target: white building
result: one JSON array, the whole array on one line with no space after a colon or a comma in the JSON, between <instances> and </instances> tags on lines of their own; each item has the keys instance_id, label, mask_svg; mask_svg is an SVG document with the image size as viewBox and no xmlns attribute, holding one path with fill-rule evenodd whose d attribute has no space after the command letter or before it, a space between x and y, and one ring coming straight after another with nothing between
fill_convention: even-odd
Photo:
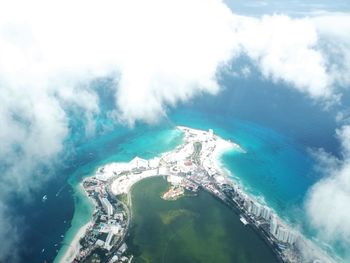
<instances>
[{"instance_id":1,"label":"white building","mask_svg":"<svg viewBox=\"0 0 350 263\"><path fill-rule=\"evenodd\" d=\"M108 250L109 251L112 247L111 242L113 237L113 233L111 232L109 232L104 245L104 248Z\"/></svg>"},{"instance_id":2,"label":"white building","mask_svg":"<svg viewBox=\"0 0 350 263\"><path fill-rule=\"evenodd\" d=\"M292 245L293 244L295 243L298 237L297 233L296 233L292 231L290 231L289 234L287 242Z\"/></svg>"},{"instance_id":3,"label":"white building","mask_svg":"<svg viewBox=\"0 0 350 263\"><path fill-rule=\"evenodd\" d=\"M279 226L277 229L276 238L280 241L286 243L287 243L289 236L290 231L286 228L282 226Z\"/></svg>"},{"instance_id":4,"label":"white building","mask_svg":"<svg viewBox=\"0 0 350 263\"><path fill-rule=\"evenodd\" d=\"M262 209L261 205L255 202L252 202L252 214L256 216L257 217L259 217L261 213Z\"/></svg>"},{"instance_id":5,"label":"white building","mask_svg":"<svg viewBox=\"0 0 350 263\"><path fill-rule=\"evenodd\" d=\"M110 263L114 263L118 261L119 257L116 255L114 255L109 262Z\"/></svg>"},{"instance_id":6,"label":"white building","mask_svg":"<svg viewBox=\"0 0 350 263\"><path fill-rule=\"evenodd\" d=\"M118 252L122 254L126 251L128 247L127 247L126 243L124 243L119 247Z\"/></svg>"},{"instance_id":7,"label":"white building","mask_svg":"<svg viewBox=\"0 0 350 263\"><path fill-rule=\"evenodd\" d=\"M244 202L244 206L248 212L249 213L253 212L252 211L252 204L250 200L245 199Z\"/></svg>"},{"instance_id":8,"label":"white building","mask_svg":"<svg viewBox=\"0 0 350 263\"><path fill-rule=\"evenodd\" d=\"M149 168L158 168L160 165L160 161L162 160L158 157L156 157L154 158L149 160L148 163Z\"/></svg>"},{"instance_id":9,"label":"white building","mask_svg":"<svg viewBox=\"0 0 350 263\"><path fill-rule=\"evenodd\" d=\"M100 196L100 200L103 207L108 216L109 216L113 215L113 211L114 211L113 207L107 198L103 197L101 198Z\"/></svg>"},{"instance_id":10,"label":"white building","mask_svg":"<svg viewBox=\"0 0 350 263\"><path fill-rule=\"evenodd\" d=\"M212 140L213 138L213 134L214 136L213 131L212 129L209 129L208 134L208 140Z\"/></svg>"},{"instance_id":11,"label":"white building","mask_svg":"<svg viewBox=\"0 0 350 263\"><path fill-rule=\"evenodd\" d=\"M136 157L129 162L130 168L133 169L148 168L149 162L147 160L140 158L136 156Z\"/></svg>"},{"instance_id":12,"label":"white building","mask_svg":"<svg viewBox=\"0 0 350 263\"><path fill-rule=\"evenodd\" d=\"M99 239L95 242L95 244L96 246L103 247L105 243L105 242Z\"/></svg>"},{"instance_id":13,"label":"white building","mask_svg":"<svg viewBox=\"0 0 350 263\"><path fill-rule=\"evenodd\" d=\"M276 236L278 226L278 222L276 218L277 217L272 217L270 223L270 233L275 236Z\"/></svg>"},{"instance_id":14,"label":"white building","mask_svg":"<svg viewBox=\"0 0 350 263\"><path fill-rule=\"evenodd\" d=\"M271 209L266 206L263 206L261 212L261 217L265 219L265 220L269 220L271 215Z\"/></svg>"}]
</instances>

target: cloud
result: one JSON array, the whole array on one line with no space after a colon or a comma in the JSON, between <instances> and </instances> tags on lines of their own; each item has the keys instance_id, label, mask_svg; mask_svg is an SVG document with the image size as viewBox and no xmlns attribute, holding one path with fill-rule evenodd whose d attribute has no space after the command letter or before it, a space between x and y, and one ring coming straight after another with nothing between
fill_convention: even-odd
<instances>
[{"instance_id":1,"label":"cloud","mask_svg":"<svg viewBox=\"0 0 350 263\"><path fill-rule=\"evenodd\" d=\"M70 133L69 112L83 112L86 134L94 134L95 117L100 113L98 92L90 87L89 83L96 78L115 77L117 83L114 87L115 107L111 115L118 121L131 126L138 121L153 123L166 114L169 107L175 107L179 102L189 100L200 94L215 94L220 91L216 77L217 72L240 56L247 56L261 72L264 78L277 82L283 82L317 100L333 100L341 90L337 86L346 87L349 83L348 72L348 37L342 30L333 30L327 23L341 25L349 21L349 15L342 15L341 19L336 15L299 19L293 19L283 15L264 16L260 18L247 17L233 14L221 0L181 0L175 1L153 0L146 1L128 0L73 1L63 0L50 2L41 0L27 1L14 0L0 2L0 165L2 169L0 184L0 205L5 207L10 194L15 191L23 195L28 195L50 176L35 172L42 165L48 165L64 150L63 143ZM346 58L342 64L335 63L327 53L328 49ZM251 74L249 68L243 68L239 72L247 77ZM0 247L0 257L6 254L5 247ZM0 217L8 220L3 215L5 209L0 209ZM5 236L0 229L0 239Z\"/></svg>"},{"instance_id":2,"label":"cloud","mask_svg":"<svg viewBox=\"0 0 350 263\"><path fill-rule=\"evenodd\" d=\"M19 241L18 235L9 237L8 232L16 230L16 225L6 206L13 193L27 197L49 178L49 173L40 173L40 167L50 165L63 150L63 143L70 133L69 116L71 112L83 112L86 134L93 134L95 118L99 113L100 100L96 91L88 85L92 80L102 77L115 77L115 108L113 116L119 121L131 125L140 120L151 123L166 115L167 107L175 106L177 102L187 100L200 93L216 94L219 90L215 75L218 68L231 58L231 52L234 48L234 41L227 38L231 31L231 14L228 8L220 2L211 0L205 1L133 1L63 1L54 2L36 1L29 3L25 1L1 2L0 7L0 161L1 176L0 190L0 240L9 245L0 247L0 260L8 261L8 257L15 254L15 248Z\"/></svg>"},{"instance_id":3,"label":"cloud","mask_svg":"<svg viewBox=\"0 0 350 263\"><path fill-rule=\"evenodd\" d=\"M327 70L326 61L323 54L318 48L318 35L315 27L311 20L306 18L302 19L293 19L283 15L274 15L270 16L264 16L260 19L252 18L243 18L237 35L243 50L249 58L255 62L265 78L270 79L275 82L281 81L296 89L307 94L313 98L320 99L329 99L333 94L333 86L332 79Z\"/></svg>"},{"instance_id":4,"label":"cloud","mask_svg":"<svg viewBox=\"0 0 350 263\"><path fill-rule=\"evenodd\" d=\"M0 260L7 260L7 262L16 262L19 260L15 248L19 244L20 240L20 233L14 223L15 222L19 221L14 217L10 215L8 207L4 204L0 202L0 235L2 243L3 244L0 250Z\"/></svg>"},{"instance_id":5,"label":"cloud","mask_svg":"<svg viewBox=\"0 0 350 263\"><path fill-rule=\"evenodd\" d=\"M320 40L320 45L322 46L324 55L327 60L331 62L329 68L329 73L331 77L333 82L338 83L342 87L350 87L350 39L349 35L350 31L350 15L342 13L335 14L325 13L321 16L316 16L311 19L317 30Z\"/></svg>"},{"instance_id":6,"label":"cloud","mask_svg":"<svg viewBox=\"0 0 350 263\"><path fill-rule=\"evenodd\" d=\"M77 1L73 2L63 1L49 4L39 0L41 8L37 10L36 5L30 5L23 9L28 11L18 14L23 24L8 23L4 34L11 43L2 55L7 66L9 60L16 72L11 72L14 76L28 68L23 65L33 68L32 73L40 77L63 77L67 73L81 77L104 76L118 70L121 77L117 91L116 106L119 119L132 124L138 120L153 122L161 115L165 115L166 107L175 105L177 101L185 100L197 93L206 92L214 94L219 90L215 78L217 67L231 58L231 52L234 48L234 40L230 40L232 15L227 7L219 1L213 0L201 1L166 1L152 0L146 3L142 1L112 1L106 0L99 3L95 2ZM18 12L16 3L11 4L10 8ZM9 11L3 8L5 14Z\"/></svg>"},{"instance_id":7,"label":"cloud","mask_svg":"<svg viewBox=\"0 0 350 263\"><path fill-rule=\"evenodd\" d=\"M324 152L320 155L320 161L321 165L327 168L322 170L326 173L326 176L318 182L310 189L306 202L306 207L307 215L310 220L311 226L317 229L319 236L324 240L331 242L339 242L345 246L342 248L347 248L346 246L350 241L350 215L349 211L350 197L350 126L346 125L337 130L337 135L342 144L342 151L343 155L342 160L336 160L336 158L330 155L325 155Z\"/></svg>"}]
</instances>

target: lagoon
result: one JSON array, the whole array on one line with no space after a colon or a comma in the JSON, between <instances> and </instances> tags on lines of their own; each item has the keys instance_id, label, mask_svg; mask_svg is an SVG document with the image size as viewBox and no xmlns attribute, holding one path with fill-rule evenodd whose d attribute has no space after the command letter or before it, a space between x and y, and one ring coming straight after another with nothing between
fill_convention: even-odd
<instances>
[{"instance_id":1,"label":"lagoon","mask_svg":"<svg viewBox=\"0 0 350 263\"><path fill-rule=\"evenodd\" d=\"M161 194L168 189L168 183L162 178L150 178L137 183L131 191L132 199L132 211L133 215L131 232L127 242L129 250L134 256L134 262L142 263L149 262L184 262L223 262L235 262L239 263L250 262L267 262L272 263L277 261L272 251L256 233L249 227L245 226L241 223L237 214L207 192L201 190L196 198L186 196L174 201L167 201L162 199Z\"/></svg>"}]
</instances>

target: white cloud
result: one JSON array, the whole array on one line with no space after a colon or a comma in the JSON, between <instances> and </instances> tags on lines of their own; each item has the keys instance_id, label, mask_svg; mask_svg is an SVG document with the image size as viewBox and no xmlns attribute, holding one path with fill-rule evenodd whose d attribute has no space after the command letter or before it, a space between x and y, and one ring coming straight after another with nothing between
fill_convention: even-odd
<instances>
[{"instance_id":1,"label":"white cloud","mask_svg":"<svg viewBox=\"0 0 350 263\"><path fill-rule=\"evenodd\" d=\"M343 151L343 160L336 160L334 156L322 154L320 160L322 166L326 165L326 169L324 169L326 176L314 185L309 192L306 202L306 211L311 224L317 230L320 237L329 242L341 242L345 247L350 241L350 215L349 211L350 207L350 126L343 126L341 129L337 130L337 136L342 143Z\"/></svg>"},{"instance_id":2,"label":"white cloud","mask_svg":"<svg viewBox=\"0 0 350 263\"><path fill-rule=\"evenodd\" d=\"M350 30L350 15L342 13L336 14L332 14L326 13L321 16L312 17L312 21L316 28L319 35L320 41L323 47L325 56L328 60L332 61L329 69L331 78L334 83L338 83L340 86L349 88L350 84L350 36L349 38Z\"/></svg>"},{"instance_id":3,"label":"white cloud","mask_svg":"<svg viewBox=\"0 0 350 263\"><path fill-rule=\"evenodd\" d=\"M2 243L2 246L0 250L0 260L7 259L9 263L10 262L17 262L18 258L16 253L15 248L19 243L20 239L20 234L18 230L14 225L13 223L16 221L20 221L10 215L7 206L0 202L0 235ZM4 238L7 237L7 239Z\"/></svg>"},{"instance_id":4,"label":"white cloud","mask_svg":"<svg viewBox=\"0 0 350 263\"><path fill-rule=\"evenodd\" d=\"M39 0L41 8L37 10L37 5L29 4L25 12L17 14L21 17L22 24L11 24L3 34L7 37L7 44L11 40L11 44L2 55L7 66L11 63L11 72L15 77L20 71L28 70L27 66L34 69L30 72L43 77L61 76L65 73L77 74L77 77L105 75L118 70L121 74L116 103L120 119L131 124L136 120L153 121L165 113L164 105L172 106L179 100L187 99L197 92L217 93L218 89L215 79L215 74L218 66L228 60L235 45L233 39L230 39L232 14L225 5L216 0L198 1L165 1L153 0L148 2L140 1L112 1L106 0L101 2L71 1L61 1L54 4ZM11 4L17 13L17 3ZM8 13L5 7L3 12ZM28 41L32 44L27 47ZM22 48L25 41L26 47Z\"/></svg>"},{"instance_id":5,"label":"white cloud","mask_svg":"<svg viewBox=\"0 0 350 263\"><path fill-rule=\"evenodd\" d=\"M225 5L215 0L174 1L117 1L105 0L101 1L58 1L54 2L40 1L13 1L0 3L0 154L0 164L7 168L1 173L0 188L0 206L5 208L0 210L0 239L11 245L0 247L0 261L15 252L11 247L18 240L10 239L7 234L11 225L11 217L6 216L6 205L9 194L14 192L27 196L50 175L36 173L41 164L49 164L63 150L63 143L69 133L69 122L66 110L79 109L85 112L85 124L87 133L93 133L95 116L99 113L99 99L95 91L89 88L89 82L95 78L109 76L118 76L119 82L115 88L116 98L115 116L121 121L131 125L138 120L153 122L166 113L166 108L203 92L214 94L219 90L215 76L217 68L231 58L231 52L235 46L233 41L227 38L231 32L231 13Z\"/></svg>"},{"instance_id":6,"label":"white cloud","mask_svg":"<svg viewBox=\"0 0 350 263\"><path fill-rule=\"evenodd\" d=\"M322 53L317 49L318 39L316 29L313 24L309 19L292 19L286 16L280 15L274 15L272 16L264 16L260 19L252 18L243 18L237 36L242 46L243 51L254 61L255 61L265 77L271 79L276 82L282 81L299 90L315 98L329 98L332 93L332 85L330 77L327 72L326 62Z\"/></svg>"},{"instance_id":7,"label":"white cloud","mask_svg":"<svg viewBox=\"0 0 350 263\"><path fill-rule=\"evenodd\" d=\"M5 204L7 193L15 190L26 194L46 178L32 172L42 163L49 163L63 148L62 143L70 133L66 108L79 108L85 112L86 132L92 135L94 131L94 118L99 112L99 99L95 91L89 88L89 82L97 77L118 76L118 84L115 88L115 116L119 121L132 125L137 121L154 122L166 114L168 107L173 107L180 101L185 101L200 93L215 94L220 90L216 78L217 71L229 61L242 54L249 57L267 79L284 82L313 98L331 100L339 90L335 88L336 83L345 86L349 83L347 72L348 59L342 65L334 64L319 45L319 34L327 41L330 34L339 36L336 42L342 48L332 48L348 56L349 49L347 35L340 30L335 34L325 21L339 25L337 17L294 19L282 15L266 16L259 18L245 17L233 14L220 0L183 0L173 1L155 0L143 1L139 0L61 1L14 1L0 2L0 162L8 167L1 175L0 187L7 190L0 194L0 203ZM250 75L248 69L242 68L242 74ZM348 21L348 16L343 16L343 23Z\"/></svg>"}]
</instances>

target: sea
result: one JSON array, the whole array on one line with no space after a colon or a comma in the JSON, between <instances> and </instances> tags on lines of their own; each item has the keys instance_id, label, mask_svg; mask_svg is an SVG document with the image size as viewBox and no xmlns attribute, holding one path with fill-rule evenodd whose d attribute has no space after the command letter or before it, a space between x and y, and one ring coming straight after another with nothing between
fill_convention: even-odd
<instances>
[{"instance_id":1,"label":"sea","mask_svg":"<svg viewBox=\"0 0 350 263\"><path fill-rule=\"evenodd\" d=\"M223 165L234 179L240 181L244 188L270 206L285 220L311 238L315 235L314 230L309 226L305 213L304 205L308 189L323 176L317 172L316 163L310 152L321 147L334 155L338 155L340 146L334 135L337 124L334 119L336 108L326 109L282 83L276 84L265 80L257 73L248 79L223 73L218 77L222 91L215 95L203 94L168 109L167 116L155 124L138 123L132 128L111 120L108 113L113 107L114 100L111 87L116 84L110 79L100 79L91 84L97 91L101 100L101 112L96 121L96 132L88 135L82 125L81 117L83 113L72 112L70 116L71 135L65 141L65 149L55 162L55 167L50 169L51 179L43 184L41 188L34 191L30 201L14 197L12 213L17 216L21 237L19 251L19 261L29 263L52 262L59 259L67 248L74 235L90 218L93 207L81 190L80 185L82 178L92 175L99 166L112 162L129 161L134 157L151 158L174 148L182 142L182 134L174 128L177 124L205 130L211 129L220 136L238 143L247 152L226 152L221 159ZM339 255L343 249L334 247ZM47 199L43 200L45 194Z\"/></svg>"}]
</instances>

